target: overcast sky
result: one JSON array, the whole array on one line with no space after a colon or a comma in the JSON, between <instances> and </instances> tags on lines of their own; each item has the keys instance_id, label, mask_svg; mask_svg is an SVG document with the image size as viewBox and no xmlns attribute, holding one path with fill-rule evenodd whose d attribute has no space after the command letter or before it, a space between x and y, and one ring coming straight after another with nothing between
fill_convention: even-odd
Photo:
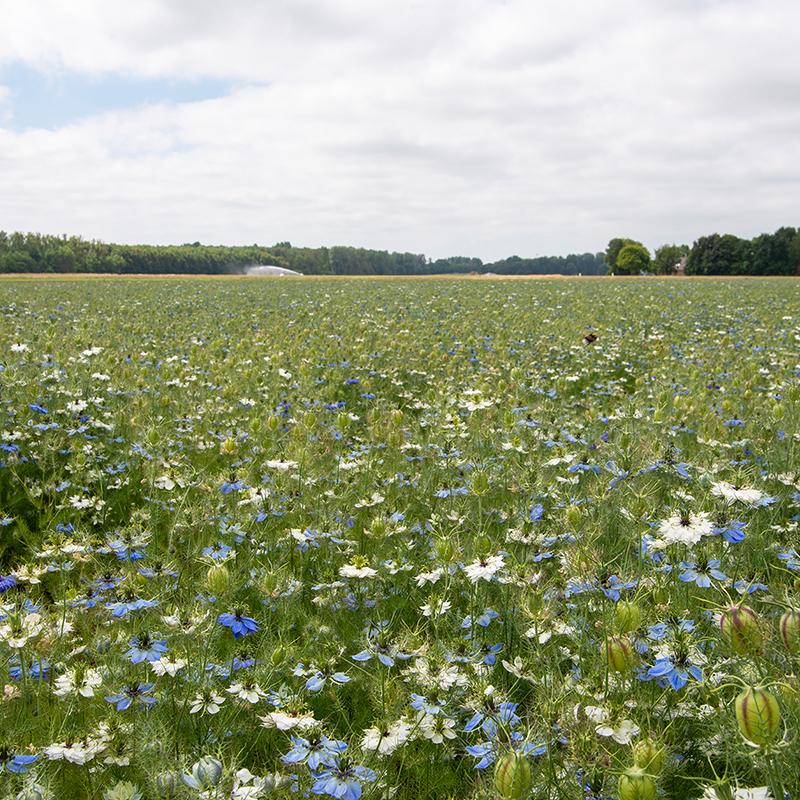
<instances>
[{"instance_id":1,"label":"overcast sky","mask_svg":"<svg viewBox=\"0 0 800 800\"><path fill-rule=\"evenodd\" d=\"M603 250L612 236L631 236L653 247L665 242L688 242L715 231L748 236L800 221L800 1L785 0L274 0L0 0L0 229L76 234L120 242L181 243L346 244L425 253L432 257L461 254L492 258Z\"/></svg>"}]
</instances>

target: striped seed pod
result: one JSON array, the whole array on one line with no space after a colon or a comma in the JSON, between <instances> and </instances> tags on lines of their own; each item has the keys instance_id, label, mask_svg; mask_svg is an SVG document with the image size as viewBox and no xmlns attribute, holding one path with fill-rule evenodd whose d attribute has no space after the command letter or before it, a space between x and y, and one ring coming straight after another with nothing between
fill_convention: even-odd
<instances>
[{"instance_id":1,"label":"striped seed pod","mask_svg":"<svg viewBox=\"0 0 800 800\"><path fill-rule=\"evenodd\" d=\"M639 627L641 620L641 612L639 607L636 603L629 601L621 601L617 603L615 611L615 622L617 630L621 633L627 633L635 630Z\"/></svg>"},{"instance_id":2,"label":"striped seed pod","mask_svg":"<svg viewBox=\"0 0 800 800\"><path fill-rule=\"evenodd\" d=\"M753 654L762 651L764 641L760 621L756 613L749 606L731 606L721 615L719 624L723 638L735 652L741 655Z\"/></svg>"},{"instance_id":3,"label":"striped seed pod","mask_svg":"<svg viewBox=\"0 0 800 800\"><path fill-rule=\"evenodd\" d=\"M735 703L735 710L739 730L746 739L756 745L763 746L774 742L781 730L781 712L776 698L772 693L762 687L748 687L737 696Z\"/></svg>"},{"instance_id":4,"label":"striped seed pod","mask_svg":"<svg viewBox=\"0 0 800 800\"><path fill-rule=\"evenodd\" d=\"M643 769L650 775L657 775L661 773L665 765L666 757L666 753L664 747L650 739L644 739L637 742L633 745L633 756L635 766Z\"/></svg>"},{"instance_id":5,"label":"striped seed pod","mask_svg":"<svg viewBox=\"0 0 800 800\"><path fill-rule=\"evenodd\" d=\"M788 609L781 617L779 623L779 629L781 638L787 650L794 655L800 654L800 611L793 609Z\"/></svg>"},{"instance_id":6,"label":"striped seed pod","mask_svg":"<svg viewBox=\"0 0 800 800\"><path fill-rule=\"evenodd\" d=\"M624 672L630 670L636 662L636 652L631 642L627 637L621 636L616 636L608 639L605 645L607 661L610 669L615 672Z\"/></svg>"},{"instance_id":7,"label":"striped seed pod","mask_svg":"<svg viewBox=\"0 0 800 800\"><path fill-rule=\"evenodd\" d=\"M643 768L635 766L627 769L620 778L618 784L618 794L619 800L656 800L657 796L657 788L654 780L646 772Z\"/></svg>"},{"instance_id":8,"label":"striped seed pod","mask_svg":"<svg viewBox=\"0 0 800 800\"><path fill-rule=\"evenodd\" d=\"M512 751L507 753L498 760L494 774L494 788L502 800L523 800L530 792L532 785L532 773L530 763L525 756Z\"/></svg>"}]
</instances>

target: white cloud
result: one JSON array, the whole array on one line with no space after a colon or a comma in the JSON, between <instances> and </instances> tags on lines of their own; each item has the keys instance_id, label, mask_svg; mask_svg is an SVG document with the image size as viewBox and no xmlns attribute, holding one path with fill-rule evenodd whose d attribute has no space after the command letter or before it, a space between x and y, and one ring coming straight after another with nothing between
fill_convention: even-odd
<instances>
[{"instance_id":1,"label":"white cloud","mask_svg":"<svg viewBox=\"0 0 800 800\"><path fill-rule=\"evenodd\" d=\"M747 235L793 223L800 191L800 52L796 45L800 8L791 0L553 2L549 0L447 0L394 4L352 0L241 0L233 6L207 0L1 2L0 61L22 61L42 69L169 79L201 77L227 78L250 84L219 100L109 112L54 131L0 132L0 218L6 228L76 233L121 241L180 241L342 243L426 252L430 255L473 254L488 258L601 249L612 235L636 235L651 246L719 230Z\"/></svg>"}]
</instances>

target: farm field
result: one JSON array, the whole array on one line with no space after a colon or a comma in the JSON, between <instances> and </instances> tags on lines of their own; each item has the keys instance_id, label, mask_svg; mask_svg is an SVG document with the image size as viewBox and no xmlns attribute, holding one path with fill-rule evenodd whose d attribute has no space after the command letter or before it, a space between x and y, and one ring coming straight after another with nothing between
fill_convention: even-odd
<instances>
[{"instance_id":1,"label":"farm field","mask_svg":"<svg viewBox=\"0 0 800 800\"><path fill-rule=\"evenodd\" d=\"M0 280L0 707L0 798L126 800L157 798L483 798L565 800L800 797L800 282L785 280L627 279L623 280L85 279Z\"/></svg>"}]
</instances>

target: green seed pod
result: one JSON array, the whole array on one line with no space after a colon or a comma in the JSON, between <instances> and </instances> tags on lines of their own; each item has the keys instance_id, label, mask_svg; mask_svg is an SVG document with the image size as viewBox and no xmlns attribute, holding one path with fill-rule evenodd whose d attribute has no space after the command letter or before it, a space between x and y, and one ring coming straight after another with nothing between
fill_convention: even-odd
<instances>
[{"instance_id":1,"label":"green seed pod","mask_svg":"<svg viewBox=\"0 0 800 800\"><path fill-rule=\"evenodd\" d=\"M650 775L657 775L661 773L665 765L666 757L666 752L664 747L651 739L645 739L638 742L633 745L633 754L635 766L643 769Z\"/></svg>"},{"instance_id":2,"label":"green seed pod","mask_svg":"<svg viewBox=\"0 0 800 800\"><path fill-rule=\"evenodd\" d=\"M621 633L627 633L635 630L639 627L641 620L641 612L639 607L636 603L628 601L621 601L617 603L615 613L615 621L617 630Z\"/></svg>"},{"instance_id":3,"label":"green seed pod","mask_svg":"<svg viewBox=\"0 0 800 800\"><path fill-rule=\"evenodd\" d=\"M164 772L157 775L155 782L159 796L163 798L171 798L177 795L179 784L179 778L177 774L173 772Z\"/></svg>"},{"instance_id":4,"label":"green seed pod","mask_svg":"<svg viewBox=\"0 0 800 800\"><path fill-rule=\"evenodd\" d=\"M267 420L267 427L269 431L274 432L278 430L280 426L280 421L279 417L275 415L271 415Z\"/></svg>"},{"instance_id":5,"label":"green seed pod","mask_svg":"<svg viewBox=\"0 0 800 800\"><path fill-rule=\"evenodd\" d=\"M532 785L532 773L530 764L526 756L513 752L509 752L497 761L494 776L494 787L502 800L523 800L530 792Z\"/></svg>"},{"instance_id":6,"label":"green seed pod","mask_svg":"<svg viewBox=\"0 0 800 800\"><path fill-rule=\"evenodd\" d=\"M605 646L607 661L610 669L615 672L624 672L630 670L636 662L636 653L632 643L627 637L620 636L616 636L608 639Z\"/></svg>"},{"instance_id":7,"label":"green seed pod","mask_svg":"<svg viewBox=\"0 0 800 800\"><path fill-rule=\"evenodd\" d=\"M626 770L624 774L620 777L618 785L618 794L619 800L656 800L657 796L657 788L654 780L640 767L635 766Z\"/></svg>"},{"instance_id":8,"label":"green seed pod","mask_svg":"<svg viewBox=\"0 0 800 800\"><path fill-rule=\"evenodd\" d=\"M285 660L286 656L286 648L281 645L277 645L273 651L270 656L270 661L273 666L277 667Z\"/></svg>"},{"instance_id":9,"label":"green seed pod","mask_svg":"<svg viewBox=\"0 0 800 800\"><path fill-rule=\"evenodd\" d=\"M776 698L772 693L762 687L749 687L738 695L735 702L735 711L739 730L746 739L756 745L762 746L772 743L779 735L781 728L781 712Z\"/></svg>"},{"instance_id":10,"label":"green seed pod","mask_svg":"<svg viewBox=\"0 0 800 800\"><path fill-rule=\"evenodd\" d=\"M230 584L230 575L227 567L223 564L215 564L209 568L206 578L206 582L209 589L213 594L218 596L224 594Z\"/></svg>"},{"instance_id":11,"label":"green seed pod","mask_svg":"<svg viewBox=\"0 0 800 800\"><path fill-rule=\"evenodd\" d=\"M735 653L742 655L757 653L763 648L764 641L759 618L753 610L746 606L731 606L720 616L720 629L723 637Z\"/></svg>"},{"instance_id":12,"label":"green seed pod","mask_svg":"<svg viewBox=\"0 0 800 800\"><path fill-rule=\"evenodd\" d=\"M779 629L781 638L787 650L794 655L800 654L800 611L793 609L788 609L781 617L779 623Z\"/></svg>"}]
</instances>

